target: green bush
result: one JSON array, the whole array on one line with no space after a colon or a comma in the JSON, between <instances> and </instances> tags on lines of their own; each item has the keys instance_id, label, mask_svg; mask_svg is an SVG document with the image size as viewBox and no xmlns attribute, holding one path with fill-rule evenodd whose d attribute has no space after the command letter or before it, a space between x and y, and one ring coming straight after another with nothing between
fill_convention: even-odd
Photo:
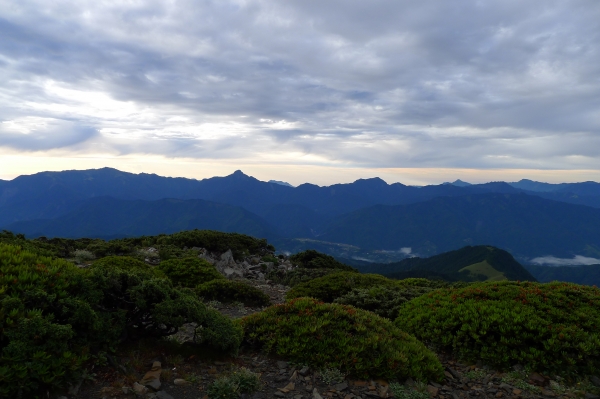
<instances>
[{"instance_id":1,"label":"green bush","mask_svg":"<svg viewBox=\"0 0 600 399\"><path fill-rule=\"evenodd\" d=\"M274 256L270 254L262 257L261 260L264 262L270 262L274 263L275 267L279 265L279 259Z\"/></svg>"},{"instance_id":2,"label":"green bush","mask_svg":"<svg viewBox=\"0 0 600 399\"><path fill-rule=\"evenodd\" d=\"M443 369L437 357L415 338L399 330L393 323L370 312L338 304L325 304L311 298L298 298L281 305L271 307L262 312L245 317L241 322L244 327L245 335L244 339L247 344L263 348L267 352L273 352L294 362L308 365L317 369L336 368L347 374L360 378L381 378L396 379L410 377L421 380L434 380L439 381L444 378Z\"/></svg>"},{"instance_id":3,"label":"green bush","mask_svg":"<svg viewBox=\"0 0 600 399\"><path fill-rule=\"evenodd\" d=\"M408 302L400 309L400 315L396 320L396 325L420 339L445 349L453 350L458 356L470 360L482 360L490 364L506 368L519 363L537 370L564 375L582 375L597 374L600 370L600 289L568 283L495 282L491 283L477 283L461 289L439 289Z\"/></svg>"},{"instance_id":4,"label":"green bush","mask_svg":"<svg viewBox=\"0 0 600 399\"><path fill-rule=\"evenodd\" d=\"M331 274L299 284L286 293L287 300L302 297L312 297L327 302L333 302L335 299L347 294L355 288L384 287L389 287L394 288L399 286L397 282L380 275L372 274L363 274L352 272L340 272Z\"/></svg>"},{"instance_id":5,"label":"green bush","mask_svg":"<svg viewBox=\"0 0 600 399\"><path fill-rule=\"evenodd\" d=\"M15 246L0 244L0 397L39 397L47 391L55 391L80 378L83 365L92 354L113 349L121 340L153 336L165 336L175 333L183 323L193 322L198 324L196 339L225 351L236 351L242 339L241 327L199 301L191 290L174 288L167 278L157 278L155 270L132 258L105 258L97 261L88 269L80 269L65 260L43 257Z\"/></svg>"},{"instance_id":6,"label":"green bush","mask_svg":"<svg viewBox=\"0 0 600 399\"><path fill-rule=\"evenodd\" d=\"M195 291L198 296L203 298L208 301L214 300L225 303L240 302L247 306L270 306L271 302L269 296L257 288L242 282L223 279L218 279L202 284L196 287Z\"/></svg>"},{"instance_id":7,"label":"green bush","mask_svg":"<svg viewBox=\"0 0 600 399\"><path fill-rule=\"evenodd\" d=\"M212 265L205 260L195 257L191 258L163 260L157 268L162 271L176 285L192 288L209 281L220 279L226 279Z\"/></svg>"},{"instance_id":8,"label":"green bush","mask_svg":"<svg viewBox=\"0 0 600 399\"><path fill-rule=\"evenodd\" d=\"M291 287L293 287L301 283L331 274L341 272L337 269L316 269L296 268L289 271L281 270L273 270L268 273L265 278L275 283Z\"/></svg>"},{"instance_id":9,"label":"green bush","mask_svg":"<svg viewBox=\"0 0 600 399\"><path fill-rule=\"evenodd\" d=\"M319 252L314 250L308 250L292 255L289 259L291 263L299 267L305 268L322 269L336 269L350 271L356 271L355 269L336 260L331 256Z\"/></svg>"},{"instance_id":10,"label":"green bush","mask_svg":"<svg viewBox=\"0 0 600 399\"><path fill-rule=\"evenodd\" d=\"M411 287L397 287L376 286L368 288L356 288L342 296L334 300L335 303L351 305L355 307L373 312L383 317L393 320L397 317L400 307L405 303L432 290L432 288L415 286Z\"/></svg>"},{"instance_id":11,"label":"green bush","mask_svg":"<svg viewBox=\"0 0 600 399\"><path fill-rule=\"evenodd\" d=\"M37 397L46 389L54 390L77 378L80 374L82 364L88 359L90 348L97 347L119 335L109 328L111 323L117 321L110 315L98 315L92 306L95 293L94 287L86 278L87 272L64 260L42 257L15 246L0 244L0 397Z\"/></svg>"},{"instance_id":12,"label":"green bush","mask_svg":"<svg viewBox=\"0 0 600 399\"><path fill-rule=\"evenodd\" d=\"M99 259L93 263L93 267L98 268L113 268L130 270L134 270L142 272L147 272L149 276L156 276L155 268L149 265L142 261L132 257L126 256L110 256Z\"/></svg>"},{"instance_id":13,"label":"green bush","mask_svg":"<svg viewBox=\"0 0 600 399\"><path fill-rule=\"evenodd\" d=\"M229 376L221 377L216 380L208 387L207 396L211 399L237 399L242 394L252 394L260 389L260 380L258 375L242 367L240 370L236 371Z\"/></svg>"}]
</instances>

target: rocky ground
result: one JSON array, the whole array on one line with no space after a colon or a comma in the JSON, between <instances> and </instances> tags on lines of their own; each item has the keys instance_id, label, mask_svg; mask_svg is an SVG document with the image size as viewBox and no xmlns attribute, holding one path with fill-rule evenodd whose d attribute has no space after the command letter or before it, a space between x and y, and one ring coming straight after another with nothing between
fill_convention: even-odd
<instances>
[{"instance_id":1,"label":"rocky ground","mask_svg":"<svg viewBox=\"0 0 600 399\"><path fill-rule=\"evenodd\" d=\"M393 397L393 389L386 380L355 380L346 378L333 370L319 372L300 365L295 365L284 359L266 355L245 347L236 357L222 358L215 354L199 351L197 347L181 343L189 340L193 334L193 326L188 326L171 339L178 342L143 342L121 350L117 358L110 358L107 366L95 371L95 375L62 398L76 399L140 397L162 399L207 399L206 388L217 378L243 367L260 375L261 389L252 395L245 395L245 399L287 398L292 399L361 399ZM401 383L408 388L402 399L438 398L443 399L484 398L555 398L560 397L594 399L600 399L595 393L600 385L600 379L593 379L588 386L580 386L567 389L557 377L544 376L536 373L526 374L519 365L515 365L515 372L501 373L487 368L481 363L472 365L462 364L448 356L440 354L440 359L445 368L446 378L443 383L416 384L410 379ZM263 279L257 262L251 259L236 264L227 252L220 258L204 254L222 273L234 278L243 278L269 295L275 304L284 302L287 287L270 284ZM228 304L212 303L221 313L233 318L242 317L263 309ZM286 269L291 265L283 264Z\"/></svg>"}]
</instances>

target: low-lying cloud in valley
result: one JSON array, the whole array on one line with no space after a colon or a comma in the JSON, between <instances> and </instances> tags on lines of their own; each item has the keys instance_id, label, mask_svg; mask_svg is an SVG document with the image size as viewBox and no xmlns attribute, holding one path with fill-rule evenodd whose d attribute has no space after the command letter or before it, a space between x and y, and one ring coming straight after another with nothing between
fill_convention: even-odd
<instances>
[{"instance_id":1,"label":"low-lying cloud in valley","mask_svg":"<svg viewBox=\"0 0 600 399\"><path fill-rule=\"evenodd\" d=\"M570 266L593 265L600 264L600 259L578 255L575 255L572 259L566 258L558 258L553 256L549 256L537 257L530 260L531 263L536 264L550 266Z\"/></svg>"}]
</instances>

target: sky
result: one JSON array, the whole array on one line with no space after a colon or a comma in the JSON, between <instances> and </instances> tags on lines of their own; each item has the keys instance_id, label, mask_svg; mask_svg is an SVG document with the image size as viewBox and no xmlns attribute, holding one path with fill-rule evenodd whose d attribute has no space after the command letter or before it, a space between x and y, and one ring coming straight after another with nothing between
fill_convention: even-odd
<instances>
[{"instance_id":1,"label":"sky","mask_svg":"<svg viewBox=\"0 0 600 399\"><path fill-rule=\"evenodd\" d=\"M41 171L111 167L126 171L198 178L229 174L238 169L263 180L277 179L296 184L308 182L324 185L377 176L391 183L429 184L460 179L474 183L525 178L549 182L600 181L600 2L596 0L534 1L498 0L412 1L296 0L277 1L231 0L92 0L0 0L0 180Z\"/></svg>"}]
</instances>

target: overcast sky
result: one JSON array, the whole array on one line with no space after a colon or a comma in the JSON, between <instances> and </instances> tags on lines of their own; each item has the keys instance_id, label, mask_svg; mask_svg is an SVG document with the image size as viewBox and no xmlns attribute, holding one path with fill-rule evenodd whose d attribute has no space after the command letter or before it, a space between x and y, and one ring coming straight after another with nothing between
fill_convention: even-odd
<instances>
[{"instance_id":1,"label":"overcast sky","mask_svg":"<svg viewBox=\"0 0 600 399\"><path fill-rule=\"evenodd\" d=\"M403 1L306 0L262 1L0 0L0 179L45 170L78 169L108 166L130 171L199 178L227 174L239 168L260 178L326 184L375 176L417 185L461 178L475 182L527 178L548 181L600 180L600 0L535 1L507 0Z\"/></svg>"}]
</instances>

